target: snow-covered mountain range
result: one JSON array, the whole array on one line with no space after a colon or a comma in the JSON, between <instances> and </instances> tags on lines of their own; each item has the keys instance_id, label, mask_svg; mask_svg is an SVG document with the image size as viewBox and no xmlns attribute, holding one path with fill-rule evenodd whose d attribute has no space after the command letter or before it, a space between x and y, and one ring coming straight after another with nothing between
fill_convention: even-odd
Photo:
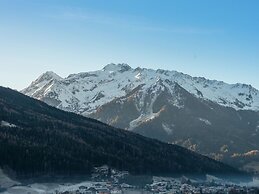
<instances>
[{"instance_id":1,"label":"snow-covered mountain range","mask_svg":"<svg viewBox=\"0 0 259 194\"><path fill-rule=\"evenodd\" d=\"M146 68L132 68L126 64L108 64L101 70L83 73L72 74L64 79L52 72L47 72L42 75L36 80L32 82L30 86L21 91L22 93L45 102L50 105L61 109L97 119L108 124L136 132L145 136L180 145L209 156L233 164L233 159L238 167L252 166L249 164L259 159L259 120L259 91L250 85L242 84L228 84L221 81L211 80L200 77L194 77L175 71L144 69ZM246 153L252 152L256 154L247 159ZM245 156L247 161L243 162Z\"/></svg>"},{"instance_id":2,"label":"snow-covered mountain range","mask_svg":"<svg viewBox=\"0 0 259 194\"><path fill-rule=\"evenodd\" d=\"M221 81L210 80L200 77L192 77L188 75L174 71L161 70L161 69L156 70L141 68L132 69L128 64L108 64L101 70L91 72L72 74L65 78L62 78L53 72L47 72L41 75L37 80L33 81L29 87L26 88L21 92L27 95L46 102L61 109L78 113L84 115L88 115L94 112L99 107L117 98L125 96L137 88L141 86L141 92L146 93L152 88L153 100L157 97L157 90L162 89L162 87L167 88L170 93L174 95L173 85L176 83L196 97L212 101L220 105L233 108L237 110L250 110L259 111L259 91L250 85L242 84L228 84ZM140 99L138 108L142 110L143 100ZM176 101L174 105L179 106Z\"/></svg>"}]
</instances>

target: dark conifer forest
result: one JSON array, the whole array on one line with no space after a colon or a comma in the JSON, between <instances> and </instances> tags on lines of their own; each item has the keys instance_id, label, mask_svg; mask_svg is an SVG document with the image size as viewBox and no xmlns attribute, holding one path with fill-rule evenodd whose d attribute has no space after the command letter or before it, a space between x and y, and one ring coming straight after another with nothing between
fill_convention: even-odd
<instances>
[{"instance_id":1,"label":"dark conifer forest","mask_svg":"<svg viewBox=\"0 0 259 194\"><path fill-rule=\"evenodd\" d=\"M203 174L207 173L216 174L240 174L238 170L224 164L200 155L178 146L166 144L156 140L150 139L134 133L112 127L95 120L80 116L73 113L65 112L49 106L44 103L7 88L0 87L0 122L2 123L0 127L0 167L11 169L19 175L24 175L29 176L58 174L61 175L85 175L90 173L94 166L100 166L106 164L114 168L121 170L127 170L134 174L150 174L163 175L177 173L192 173ZM4 125L3 122L12 124L12 126Z\"/></svg>"}]
</instances>

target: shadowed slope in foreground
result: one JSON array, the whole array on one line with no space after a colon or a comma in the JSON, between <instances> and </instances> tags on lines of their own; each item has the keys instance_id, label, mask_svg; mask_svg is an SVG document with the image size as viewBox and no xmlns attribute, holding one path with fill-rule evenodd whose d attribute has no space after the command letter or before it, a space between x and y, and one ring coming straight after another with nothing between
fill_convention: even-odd
<instances>
[{"instance_id":1,"label":"shadowed slope in foreground","mask_svg":"<svg viewBox=\"0 0 259 194\"><path fill-rule=\"evenodd\" d=\"M150 139L134 133L112 127L92 119L70 113L51 107L44 103L7 88L0 87L0 154L1 158L0 163L1 167L8 167L12 169L19 175L27 175L31 176L47 174L65 175L86 174L90 173L93 167L105 164L120 170L127 170L134 174L146 174L167 175L175 173L206 174L204 173L217 174L241 174L240 172L229 166L195 153L176 145L170 145L156 140Z\"/></svg>"}]
</instances>

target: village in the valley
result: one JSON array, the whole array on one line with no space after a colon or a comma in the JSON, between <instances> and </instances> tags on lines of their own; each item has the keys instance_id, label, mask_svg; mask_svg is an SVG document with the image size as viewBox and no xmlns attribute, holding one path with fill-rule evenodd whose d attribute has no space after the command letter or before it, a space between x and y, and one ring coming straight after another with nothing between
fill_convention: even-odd
<instances>
[{"instance_id":1,"label":"village in the valley","mask_svg":"<svg viewBox=\"0 0 259 194\"><path fill-rule=\"evenodd\" d=\"M162 177L133 176L132 177L129 173L125 171L123 172L114 170L106 166L101 166L103 167L96 168L94 173L92 175L92 180L84 182L78 184L68 185L64 185L59 189L55 191L58 194L90 194L94 193L99 194L143 194L154 194L158 193L163 194L240 194L259 194L259 189L255 186L250 185L226 182L225 181L212 176L207 175L206 180L190 179L184 176L178 178Z\"/></svg>"}]
</instances>

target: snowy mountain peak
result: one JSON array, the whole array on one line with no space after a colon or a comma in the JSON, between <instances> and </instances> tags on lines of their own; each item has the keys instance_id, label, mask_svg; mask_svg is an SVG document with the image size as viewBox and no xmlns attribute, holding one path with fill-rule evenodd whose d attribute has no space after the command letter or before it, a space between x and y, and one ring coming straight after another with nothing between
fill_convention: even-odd
<instances>
[{"instance_id":1,"label":"snowy mountain peak","mask_svg":"<svg viewBox=\"0 0 259 194\"><path fill-rule=\"evenodd\" d=\"M116 71L122 72L127 71L133 69L127 64L123 63L117 64L111 63L107 65L102 69L105 71L115 72Z\"/></svg>"},{"instance_id":2,"label":"snowy mountain peak","mask_svg":"<svg viewBox=\"0 0 259 194\"><path fill-rule=\"evenodd\" d=\"M38 83L44 81L49 81L55 79L53 80L58 80L62 79L61 77L52 71L48 71L39 76L39 78L38 78L34 81Z\"/></svg>"},{"instance_id":3,"label":"snowy mountain peak","mask_svg":"<svg viewBox=\"0 0 259 194\"><path fill-rule=\"evenodd\" d=\"M62 78L58 75L55 73L51 71L47 71L41 75L34 81L30 84L31 85L20 92L25 93L28 95L33 97L37 97L36 96L35 94L39 93L43 93L42 92L44 89L46 93L46 89L51 89L48 87L52 85L57 81L62 80ZM43 94L39 95L42 96L42 95Z\"/></svg>"}]
</instances>

